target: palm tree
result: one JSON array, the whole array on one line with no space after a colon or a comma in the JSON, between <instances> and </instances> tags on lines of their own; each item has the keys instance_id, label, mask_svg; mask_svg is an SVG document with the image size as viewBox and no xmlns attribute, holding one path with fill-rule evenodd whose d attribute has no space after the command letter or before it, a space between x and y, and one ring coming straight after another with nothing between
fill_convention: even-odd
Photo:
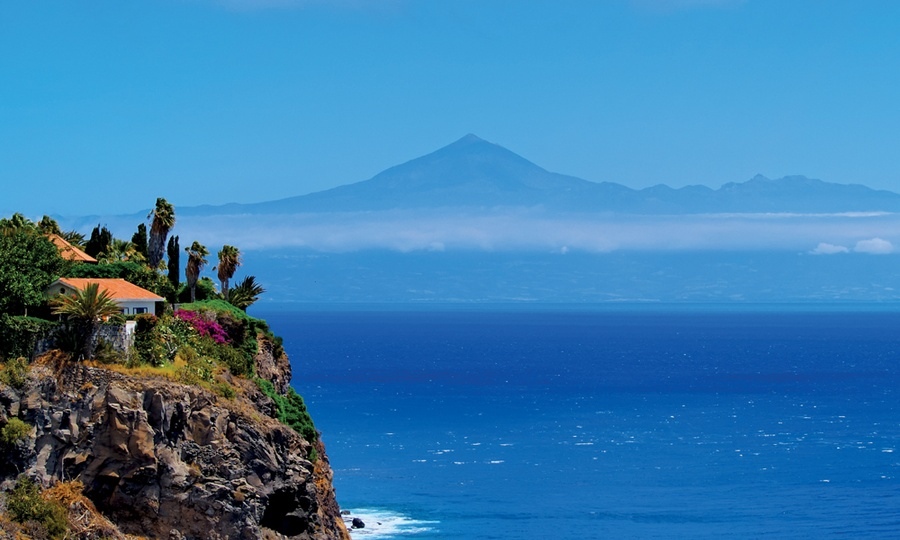
<instances>
[{"instance_id":1,"label":"palm tree","mask_svg":"<svg viewBox=\"0 0 900 540\"><path fill-rule=\"evenodd\" d=\"M86 239L84 234L74 230L63 232L60 236L72 245L82 249L85 247Z\"/></svg>"},{"instance_id":2,"label":"palm tree","mask_svg":"<svg viewBox=\"0 0 900 540\"><path fill-rule=\"evenodd\" d=\"M219 262L216 268L218 277L221 284L221 293L223 297L227 298L229 286L229 281L234 275L237 269L241 264L239 248L229 245L224 245L222 249L218 253Z\"/></svg>"},{"instance_id":3,"label":"palm tree","mask_svg":"<svg viewBox=\"0 0 900 540\"><path fill-rule=\"evenodd\" d=\"M51 234L62 235L58 222L49 216L45 214L37 225L38 231L46 235Z\"/></svg>"},{"instance_id":4,"label":"palm tree","mask_svg":"<svg viewBox=\"0 0 900 540\"><path fill-rule=\"evenodd\" d=\"M112 243L108 246L108 250L97 255L98 262L109 264L115 262L124 261L141 262L145 261L145 257L137 248L133 242L113 238Z\"/></svg>"},{"instance_id":5,"label":"palm tree","mask_svg":"<svg viewBox=\"0 0 900 540\"><path fill-rule=\"evenodd\" d=\"M10 218L4 218L0 219L0 230L5 236L10 236L21 230L27 230L36 231L36 225L22 214L17 212L13 214Z\"/></svg>"},{"instance_id":6,"label":"palm tree","mask_svg":"<svg viewBox=\"0 0 900 540\"><path fill-rule=\"evenodd\" d=\"M100 291L98 283L88 283L84 290L78 290L72 295L61 295L51 301L54 314L63 315L75 322L81 344L83 358L90 358L93 353L93 337L97 331L102 320L121 315L121 309L111 297L106 290Z\"/></svg>"},{"instance_id":7,"label":"palm tree","mask_svg":"<svg viewBox=\"0 0 900 540\"><path fill-rule=\"evenodd\" d=\"M152 218L148 250L148 263L151 268L156 269L159 265L163 258L163 254L166 244L166 239L170 230L174 227L175 221L174 207L163 198L157 198L155 209L147 217Z\"/></svg>"},{"instance_id":8,"label":"palm tree","mask_svg":"<svg viewBox=\"0 0 900 540\"><path fill-rule=\"evenodd\" d=\"M236 286L230 290L225 298L228 302L244 311L251 305L257 301L260 295L264 293L265 289L256 282L254 276L247 276Z\"/></svg>"},{"instance_id":9,"label":"palm tree","mask_svg":"<svg viewBox=\"0 0 900 540\"><path fill-rule=\"evenodd\" d=\"M205 258L209 253L206 247L195 240L190 247L184 249L188 254L188 259L185 272L187 283L190 288L191 294L191 302L196 302L195 287L201 271L208 261Z\"/></svg>"}]
</instances>

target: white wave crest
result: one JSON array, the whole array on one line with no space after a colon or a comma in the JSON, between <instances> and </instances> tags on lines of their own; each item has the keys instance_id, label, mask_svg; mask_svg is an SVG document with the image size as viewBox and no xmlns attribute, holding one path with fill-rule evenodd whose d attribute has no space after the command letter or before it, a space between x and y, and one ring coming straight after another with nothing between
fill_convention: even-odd
<instances>
[{"instance_id":1,"label":"white wave crest","mask_svg":"<svg viewBox=\"0 0 900 540\"><path fill-rule=\"evenodd\" d=\"M402 536L413 536L426 533L434 532L438 521L418 520L394 511L374 508L357 508L348 510L350 515L343 515L343 518L352 538L384 539ZM364 528L352 529L352 522L354 518L359 518L365 524Z\"/></svg>"}]
</instances>

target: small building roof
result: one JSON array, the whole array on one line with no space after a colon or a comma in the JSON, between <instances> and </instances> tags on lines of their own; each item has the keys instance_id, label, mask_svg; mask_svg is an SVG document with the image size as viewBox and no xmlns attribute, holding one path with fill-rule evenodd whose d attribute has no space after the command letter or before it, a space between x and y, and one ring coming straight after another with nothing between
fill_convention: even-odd
<instances>
[{"instance_id":1,"label":"small building roof","mask_svg":"<svg viewBox=\"0 0 900 540\"><path fill-rule=\"evenodd\" d=\"M61 256L65 259L76 262L97 263L98 261L60 236L52 233L47 235L48 239L58 248Z\"/></svg>"},{"instance_id":2,"label":"small building roof","mask_svg":"<svg viewBox=\"0 0 900 540\"><path fill-rule=\"evenodd\" d=\"M51 284L49 288L59 284L66 285L74 289L81 291L90 283L97 283L100 291L106 291L113 300L124 301L131 301L140 300L160 302L166 300L152 292L119 278L61 278Z\"/></svg>"}]
</instances>

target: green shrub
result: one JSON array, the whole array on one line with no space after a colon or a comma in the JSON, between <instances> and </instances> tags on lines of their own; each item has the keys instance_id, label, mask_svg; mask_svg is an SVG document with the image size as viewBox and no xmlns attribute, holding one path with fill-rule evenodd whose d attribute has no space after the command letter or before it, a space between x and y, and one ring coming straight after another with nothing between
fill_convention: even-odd
<instances>
[{"instance_id":1,"label":"green shrub","mask_svg":"<svg viewBox=\"0 0 900 540\"><path fill-rule=\"evenodd\" d=\"M53 330L59 324L54 322L32 317L20 316L10 316L4 313L0 315L0 358L9 358L22 357L31 358L38 341Z\"/></svg>"},{"instance_id":2,"label":"green shrub","mask_svg":"<svg viewBox=\"0 0 900 540\"><path fill-rule=\"evenodd\" d=\"M181 383L195 385L200 385L203 383L209 383L213 381L214 369L215 367L212 359L207 356L201 354L195 349L189 345L184 345L178 352L178 356L187 364L176 370L176 376Z\"/></svg>"},{"instance_id":3,"label":"green shrub","mask_svg":"<svg viewBox=\"0 0 900 540\"><path fill-rule=\"evenodd\" d=\"M6 424L0 429L0 443L7 446L13 446L19 442L27 438L31 430L31 426L18 418L10 418Z\"/></svg>"},{"instance_id":4,"label":"green shrub","mask_svg":"<svg viewBox=\"0 0 900 540\"><path fill-rule=\"evenodd\" d=\"M237 357L228 353L228 358L221 358L223 364L228 366L232 373L237 375L252 376L255 365L254 360L259 348L257 337L261 333L274 343L274 353L277 358L284 352L281 339L273 335L266 321L254 318L227 302L217 299L212 299L181 305L180 309L204 313L215 313L216 322L224 329L231 341L231 348L240 351L245 357L244 362L240 362Z\"/></svg>"},{"instance_id":5,"label":"green shrub","mask_svg":"<svg viewBox=\"0 0 900 540\"><path fill-rule=\"evenodd\" d=\"M233 386L223 381L218 381L212 386L212 390L217 394L225 398L230 399L234 399L236 396L236 391Z\"/></svg>"},{"instance_id":6,"label":"green shrub","mask_svg":"<svg viewBox=\"0 0 900 540\"><path fill-rule=\"evenodd\" d=\"M28 366L27 360L23 357L19 357L6 362L0 374L0 381L8 385L18 389L23 388L26 382Z\"/></svg>"},{"instance_id":7,"label":"green shrub","mask_svg":"<svg viewBox=\"0 0 900 540\"><path fill-rule=\"evenodd\" d=\"M257 377L256 382L263 393L274 401L277 411L277 419L290 427L303 436L304 439L310 442L315 442L319 436L302 398L292 387L286 395L281 395L276 392L272 383Z\"/></svg>"},{"instance_id":8,"label":"green shrub","mask_svg":"<svg viewBox=\"0 0 900 540\"><path fill-rule=\"evenodd\" d=\"M65 538L68 529L65 508L60 504L45 500L41 495L39 487L32 481L24 477L19 477L15 487L9 494L6 501L9 516L15 521L20 523L35 522L45 531L48 537L55 540Z\"/></svg>"},{"instance_id":9,"label":"green shrub","mask_svg":"<svg viewBox=\"0 0 900 540\"><path fill-rule=\"evenodd\" d=\"M214 350L216 359L223 365L228 368L233 375L250 377L253 373L254 363L252 358L248 358L245 352L234 348L228 345L217 345Z\"/></svg>"},{"instance_id":10,"label":"green shrub","mask_svg":"<svg viewBox=\"0 0 900 540\"><path fill-rule=\"evenodd\" d=\"M168 312L159 317L147 314L142 314L135 317L136 324L134 345L137 358L136 365L151 365L157 367L174 360L177 353L186 345L195 345L198 337L189 324L174 317Z\"/></svg>"},{"instance_id":11,"label":"green shrub","mask_svg":"<svg viewBox=\"0 0 900 540\"><path fill-rule=\"evenodd\" d=\"M156 331L158 320L156 316L151 314L140 314L135 317L135 324L134 347L136 354L137 362L141 364L157 366L161 365L166 359L166 352L161 343L158 335Z\"/></svg>"},{"instance_id":12,"label":"green shrub","mask_svg":"<svg viewBox=\"0 0 900 540\"><path fill-rule=\"evenodd\" d=\"M179 306L180 309L195 311L205 311L210 310L218 313L227 312L235 318L245 320L250 320L254 319L238 308L221 299L216 298L199 300L192 303L185 303Z\"/></svg>"},{"instance_id":13,"label":"green shrub","mask_svg":"<svg viewBox=\"0 0 900 540\"><path fill-rule=\"evenodd\" d=\"M181 305L180 309L199 315L204 320L210 322L215 321L231 343L218 343L209 336L200 335L185 318L183 313L165 313L158 318L151 315L139 315L135 317L136 326L134 345L136 365L147 364L159 366L174 359L177 352L187 365L179 368L176 373L178 380L186 384L211 383L216 365L227 368L232 375L251 378L254 374L256 366L255 358L259 348L257 337L261 334L268 336L274 345L275 356L279 356L283 350L281 340L272 335L265 321L251 317L225 301L213 299ZM306 410L302 405L285 405L289 409Z\"/></svg>"},{"instance_id":14,"label":"green shrub","mask_svg":"<svg viewBox=\"0 0 900 540\"><path fill-rule=\"evenodd\" d=\"M318 434L302 398L292 387L287 393L286 400L284 418L283 422L290 426L300 433L307 441L314 442L318 439Z\"/></svg>"},{"instance_id":15,"label":"green shrub","mask_svg":"<svg viewBox=\"0 0 900 540\"><path fill-rule=\"evenodd\" d=\"M123 355L107 340L100 338L96 345L93 357L96 360L102 363L108 364L113 363L120 363L123 359Z\"/></svg>"},{"instance_id":16,"label":"green shrub","mask_svg":"<svg viewBox=\"0 0 900 540\"><path fill-rule=\"evenodd\" d=\"M54 346L58 349L69 354L75 354L79 353L83 345L82 338L83 340L82 332L77 325L67 320L67 322L59 325L53 335Z\"/></svg>"},{"instance_id":17,"label":"green shrub","mask_svg":"<svg viewBox=\"0 0 900 540\"><path fill-rule=\"evenodd\" d=\"M207 277L202 277L197 282L195 286L195 299L198 301L213 299L217 299L219 295L212 280ZM177 297L179 303L191 302L191 296L190 289L185 283L178 292Z\"/></svg>"}]
</instances>

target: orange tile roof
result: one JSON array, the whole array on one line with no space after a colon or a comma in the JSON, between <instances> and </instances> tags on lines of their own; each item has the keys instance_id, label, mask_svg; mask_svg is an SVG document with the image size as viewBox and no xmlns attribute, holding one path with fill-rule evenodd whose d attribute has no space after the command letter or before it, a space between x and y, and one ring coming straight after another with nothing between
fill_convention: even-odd
<instances>
[{"instance_id":1,"label":"orange tile roof","mask_svg":"<svg viewBox=\"0 0 900 540\"><path fill-rule=\"evenodd\" d=\"M105 278L61 278L57 281L78 290L83 290L89 283L97 283L101 291L106 291L115 300L125 301L134 300L141 300L164 301L165 299L147 290L130 283L123 279L117 278L113 279Z\"/></svg>"},{"instance_id":2,"label":"orange tile roof","mask_svg":"<svg viewBox=\"0 0 900 540\"><path fill-rule=\"evenodd\" d=\"M71 261L93 263L97 263L98 261L70 243L60 236L52 233L47 235L48 239L59 248L60 255L64 258Z\"/></svg>"}]
</instances>

